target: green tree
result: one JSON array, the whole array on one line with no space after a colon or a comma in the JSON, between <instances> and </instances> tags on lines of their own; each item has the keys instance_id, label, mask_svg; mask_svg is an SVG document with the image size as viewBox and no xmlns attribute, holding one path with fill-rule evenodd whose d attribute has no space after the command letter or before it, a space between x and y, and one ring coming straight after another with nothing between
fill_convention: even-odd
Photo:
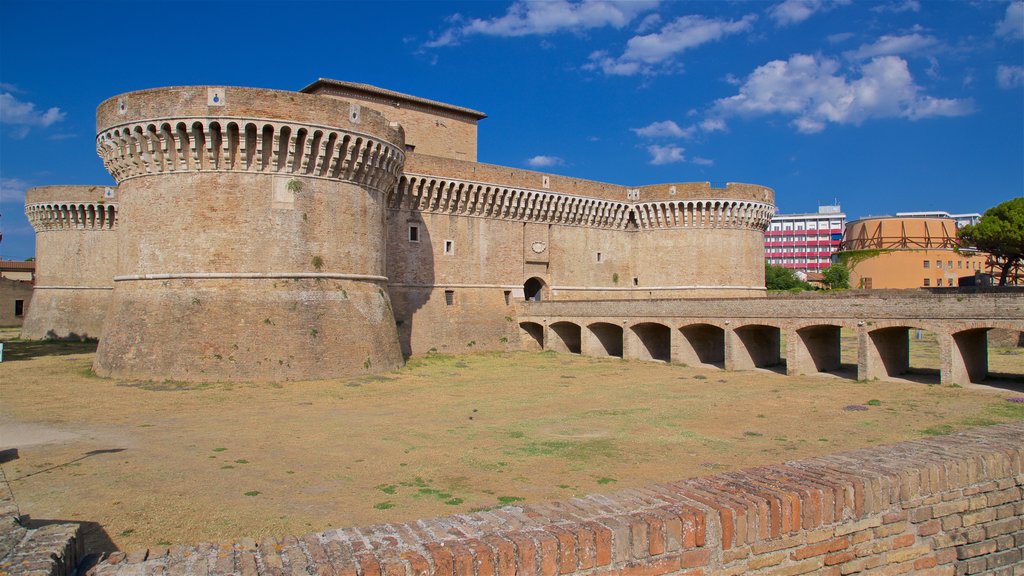
<instances>
[{"instance_id":1,"label":"green tree","mask_svg":"<svg viewBox=\"0 0 1024 576\"><path fill-rule=\"evenodd\" d=\"M850 277L850 272L845 265L840 262L836 262L831 265L822 271L824 279L824 284L830 289L847 289L851 286L849 285Z\"/></svg>"},{"instance_id":2,"label":"green tree","mask_svg":"<svg viewBox=\"0 0 1024 576\"><path fill-rule=\"evenodd\" d=\"M987 209L977 224L964 226L957 232L962 246L975 248L990 254L1001 269L999 285L1004 286L1011 270L1024 260L1024 197L1018 197Z\"/></svg>"},{"instance_id":3,"label":"green tree","mask_svg":"<svg viewBox=\"0 0 1024 576\"><path fill-rule=\"evenodd\" d=\"M809 289L809 285L798 278L793 270L782 266L772 265L765 262L765 284L767 289L772 290L776 290Z\"/></svg>"}]
</instances>

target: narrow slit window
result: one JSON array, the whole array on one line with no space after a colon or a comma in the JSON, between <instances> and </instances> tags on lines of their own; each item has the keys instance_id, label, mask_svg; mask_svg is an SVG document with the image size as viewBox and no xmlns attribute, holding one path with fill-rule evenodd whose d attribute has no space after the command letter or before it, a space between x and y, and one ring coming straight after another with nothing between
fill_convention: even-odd
<instances>
[{"instance_id":1,"label":"narrow slit window","mask_svg":"<svg viewBox=\"0 0 1024 576\"><path fill-rule=\"evenodd\" d=\"M444 254L449 255L454 255L454 242L451 240L444 240Z\"/></svg>"},{"instance_id":2,"label":"narrow slit window","mask_svg":"<svg viewBox=\"0 0 1024 576\"><path fill-rule=\"evenodd\" d=\"M408 232L408 238L410 242L420 242L419 233L419 225L410 225Z\"/></svg>"},{"instance_id":3,"label":"narrow slit window","mask_svg":"<svg viewBox=\"0 0 1024 576\"><path fill-rule=\"evenodd\" d=\"M447 306L452 306L454 303L454 290L445 290L445 302Z\"/></svg>"},{"instance_id":4,"label":"narrow slit window","mask_svg":"<svg viewBox=\"0 0 1024 576\"><path fill-rule=\"evenodd\" d=\"M509 290L504 290L503 295L504 293L504 300L506 305L509 305L511 301L511 291Z\"/></svg>"},{"instance_id":5,"label":"narrow slit window","mask_svg":"<svg viewBox=\"0 0 1024 576\"><path fill-rule=\"evenodd\" d=\"M24 300L20 299L16 299L14 303L14 312L16 317L22 317L24 314Z\"/></svg>"},{"instance_id":6,"label":"narrow slit window","mask_svg":"<svg viewBox=\"0 0 1024 576\"><path fill-rule=\"evenodd\" d=\"M601 252L597 252L596 255L596 260L597 262L601 262L602 260L602 254Z\"/></svg>"},{"instance_id":7,"label":"narrow slit window","mask_svg":"<svg viewBox=\"0 0 1024 576\"><path fill-rule=\"evenodd\" d=\"M633 286L638 286L639 282L638 281L638 277L633 277Z\"/></svg>"}]
</instances>

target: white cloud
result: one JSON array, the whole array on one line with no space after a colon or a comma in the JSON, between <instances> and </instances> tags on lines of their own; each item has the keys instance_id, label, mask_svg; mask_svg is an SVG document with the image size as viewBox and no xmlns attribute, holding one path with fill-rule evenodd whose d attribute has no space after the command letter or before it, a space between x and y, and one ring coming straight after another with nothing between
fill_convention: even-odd
<instances>
[{"instance_id":1,"label":"white cloud","mask_svg":"<svg viewBox=\"0 0 1024 576\"><path fill-rule=\"evenodd\" d=\"M26 190L28 186L26 182L17 178L0 177L0 203L7 204L23 204Z\"/></svg>"},{"instance_id":2,"label":"white cloud","mask_svg":"<svg viewBox=\"0 0 1024 576\"><path fill-rule=\"evenodd\" d=\"M854 37L856 34L849 32L843 32L839 33L832 34L826 37L827 41L832 44L837 44L842 43Z\"/></svg>"},{"instance_id":3,"label":"white cloud","mask_svg":"<svg viewBox=\"0 0 1024 576\"><path fill-rule=\"evenodd\" d=\"M599 69L608 75L633 75L639 73L653 73L658 65L670 65L675 57L687 50L707 43L719 40L726 36L750 30L757 17L752 14L737 20L710 19L700 15L690 15L679 17L665 25L657 32L632 37L628 42L623 54L617 57L610 57L607 51L599 51L590 55L591 62L584 66L585 69Z\"/></svg>"},{"instance_id":4,"label":"white cloud","mask_svg":"<svg viewBox=\"0 0 1024 576\"><path fill-rule=\"evenodd\" d=\"M942 99L920 94L921 88L915 84L905 61L897 56L880 56L859 67L860 77L850 80L839 72L840 65L838 61L820 56L797 54L785 61L775 60L759 67L751 73L737 95L715 101L714 109L722 115L758 116L776 114L793 117L792 123L801 133L821 132L829 123L858 125L870 118L908 118L914 120L938 116L959 116L969 114L974 110L970 100Z\"/></svg>"},{"instance_id":5,"label":"white cloud","mask_svg":"<svg viewBox=\"0 0 1024 576\"><path fill-rule=\"evenodd\" d=\"M658 145L651 145L646 148L651 155L651 159L650 164L655 165L662 165L666 164L684 162L685 158L683 154L685 149L681 147L673 145L662 146Z\"/></svg>"},{"instance_id":6,"label":"white cloud","mask_svg":"<svg viewBox=\"0 0 1024 576\"><path fill-rule=\"evenodd\" d=\"M997 24L996 29L996 35L1010 39L1024 39L1024 0L1015 0L1008 5L1004 19Z\"/></svg>"},{"instance_id":7,"label":"white cloud","mask_svg":"<svg viewBox=\"0 0 1024 576\"><path fill-rule=\"evenodd\" d=\"M564 164L564 159L555 156L537 155L527 160L526 163L532 167L550 167Z\"/></svg>"},{"instance_id":8,"label":"white cloud","mask_svg":"<svg viewBox=\"0 0 1024 576\"><path fill-rule=\"evenodd\" d=\"M692 127L685 130L681 128L672 120L665 120L667 121L655 122L642 128L630 129L639 136L647 138L680 138L692 136L693 131Z\"/></svg>"},{"instance_id":9,"label":"white cloud","mask_svg":"<svg viewBox=\"0 0 1024 576\"><path fill-rule=\"evenodd\" d=\"M714 160L699 157L695 157L690 160L690 162L697 165L706 166L710 166L714 165Z\"/></svg>"},{"instance_id":10,"label":"white cloud","mask_svg":"<svg viewBox=\"0 0 1024 576\"><path fill-rule=\"evenodd\" d=\"M699 125L702 130L706 132L726 131L728 129L725 121L719 118L709 118L702 121Z\"/></svg>"},{"instance_id":11,"label":"white cloud","mask_svg":"<svg viewBox=\"0 0 1024 576\"><path fill-rule=\"evenodd\" d=\"M886 12L892 13L915 12L919 12L921 8L921 3L917 0L906 0L900 3L882 4L871 8L872 11L881 13Z\"/></svg>"},{"instance_id":12,"label":"white cloud","mask_svg":"<svg viewBox=\"0 0 1024 576\"><path fill-rule=\"evenodd\" d=\"M23 138L28 134L30 127L47 127L64 119L66 114L57 107L53 107L43 112L35 110L35 104L28 102L23 102L19 100L9 92L2 92L0 96L0 124L12 125L15 129L11 134L18 139Z\"/></svg>"},{"instance_id":13,"label":"white cloud","mask_svg":"<svg viewBox=\"0 0 1024 576\"><path fill-rule=\"evenodd\" d=\"M1008 89L1024 86L1024 66L1014 66L1000 65L997 69L997 80L998 84L1001 88Z\"/></svg>"},{"instance_id":14,"label":"white cloud","mask_svg":"<svg viewBox=\"0 0 1024 576\"><path fill-rule=\"evenodd\" d=\"M467 19L457 14L448 19L453 25L439 34L437 38L426 43L427 47L438 47L458 44L465 36L480 35L507 37L517 37L531 35L545 35L565 31L582 31L610 26L617 29L625 27L640 14L658 6L658 0L627 1L623 0L583 0L579 2L560 0L537 2L518 0L511 5L503 16L489 19Z\"/></svg>"},{"instance_id":15,"label":"white cloud","mask_svg":"<svg viewBox=\"0 0 1024 576\"><path fill-rule=\"evenodd\" d=\"M5 92L17 93L21 91L15 85L8 83L0 82L0 91Z\"/></svg>"},{"instance_id":16,"label":"white cloud","mask_svg":"<svg viewBox=\"0 0 1024 576\"><path fill-rule=\"evenodd\" d=\"M855 50L844 53L846 57L857 60L865 60L879 56L909 54L916 53L938 45L939 41L934 37L915 33L897 36L884 35L872 44L864 44Z\"/></svg>"},{"instance_id":17,"label":"white cloud","mask_svg":"<svg viewBox=\"0 0 1024 576\"><path fill-rule=\"evenodd\" d=\"M784 1L768 9L769 17L779 26L787 26L800 23L819 12L829 10L836 6L849 4L851 0L784 0Z\"/></svg>"}]
</instances>

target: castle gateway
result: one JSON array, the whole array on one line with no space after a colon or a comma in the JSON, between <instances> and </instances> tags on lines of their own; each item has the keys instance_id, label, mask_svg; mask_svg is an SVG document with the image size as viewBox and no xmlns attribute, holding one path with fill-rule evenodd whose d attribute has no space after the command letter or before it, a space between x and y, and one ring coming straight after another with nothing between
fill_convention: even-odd
<instances>
[{"instance_id":1,"label":"castle gateway","mask_svg":"<svg viewBox=\"0 0 1024 576\"><path fill-rule=\"evenodd\" d=\"M763 234L774 212L774 192L765 186L731 183L721 190L705 182L628 187L477 162L477 124L484 113L361 84L321 79L298 92L230 87L171 87L122 94L101 103L97 112L97 150L118 187L65 187L27 194L41 263L103 234L103 250L89 250L85 257L104 261L88 279L39 278L40 285L64 284L48 296L48 306L31 307L28 321L43 334L60 319L59 332L84 334L62 299L82 301L88 289L89 310L105 309L95 371L105 376L193 381L317 379L388 370L401 365L404 354L521 348L515 303L528 300L637 300L698 297L735 298L764 295ZM81 313L92 336L96 319Z\"/></svg>"}]
</instances>

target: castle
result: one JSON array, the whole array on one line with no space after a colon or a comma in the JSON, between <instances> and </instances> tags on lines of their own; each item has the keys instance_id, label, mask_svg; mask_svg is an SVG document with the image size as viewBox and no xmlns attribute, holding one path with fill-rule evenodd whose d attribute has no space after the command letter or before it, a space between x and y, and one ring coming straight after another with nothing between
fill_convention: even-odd
<instances>
[{"instance_id":1,"label":"castle","mask_svg":"<svg viewBox=\"0 0 1024 576\"><path fill-rule=\"evenodd\" d=\"M763 296L763 234L774 212L774 192L765 186L730 183L722 190L704 182L627 187L477 162L477 125L484 113L362 84L322 79L297 92L231 87L170 87L122 94L99 104L96 148L117 187L37 187L26 194L26 211L37 232L38 282L24 329L25 337L101 336L94 369L104 376L192 381L316 379L387 370L401 366L404 355L428 352L517 349L522 345L515 304L523 300L623 300Z\"/></svg>"}]
</instances>

